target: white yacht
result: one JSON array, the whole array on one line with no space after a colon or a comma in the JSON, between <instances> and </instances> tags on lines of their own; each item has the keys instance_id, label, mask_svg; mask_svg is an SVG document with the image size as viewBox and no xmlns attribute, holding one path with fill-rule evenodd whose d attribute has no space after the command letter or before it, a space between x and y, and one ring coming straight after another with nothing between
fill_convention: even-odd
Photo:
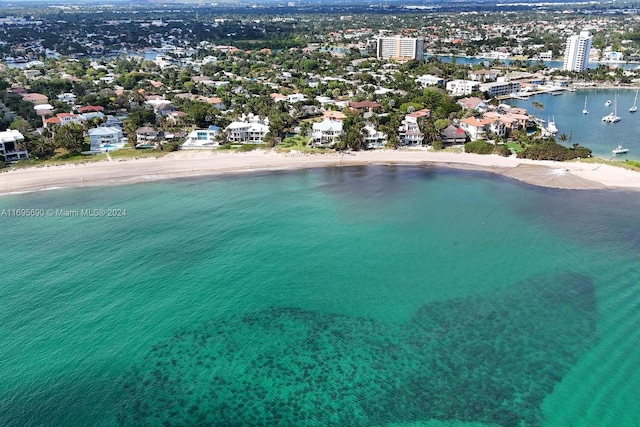
<instances>
[{"instance_id":1,"label":"white yacht","mask_svg":"<svg viewBox=\"0 0 640 427\"><path fill-rule=\"evenodd\" d=\"M587 109L587 97L585 97L584 107L582 111L582 114L589 114L589 111Z\"/></svg>"},{"instance_id":2,"label":"white yacht","mask_svg":"<svg viewBox=\"0 0 640 427\"><path fill-rule=\"evenodd\" d=\"M634 101L634 102L633 106L629 108L629 112L636 112L637 110L637 104L638 94L638 90L636 90Z\"/></svg>"},{"instance_id":3,"label":"white yacht","mask_svg":"<svg viewBox=\"0 0 640 427\"><path fill-rule=\"evenodd\" d=\"M550 135L554 135L558 132L558 128L557 128L555 123L555 119L553 117L553 119L549 121L546 128L548 132Z\"/></svg>"},{"instance_id":4,"label":"white yacht","mask_svg":"<svg viewBox=\"0 0 640 427\"><path fill-rule=\"evenodd\" d=\"M618 145L615 149L612 150L612 153L615 154L623 154L628 152L628 149L623 147L622 145Z\"/></svg>"},{"instance_id":5,"label":"white yacht","mask_svg":"<svg viewBox=\"0 0 640 427\"><path fill-rule=\"evenodd\" d=\"M611 100L607 100L604 105L608 107L609 106L611 105Z\"/></svg>"}]
</instances>

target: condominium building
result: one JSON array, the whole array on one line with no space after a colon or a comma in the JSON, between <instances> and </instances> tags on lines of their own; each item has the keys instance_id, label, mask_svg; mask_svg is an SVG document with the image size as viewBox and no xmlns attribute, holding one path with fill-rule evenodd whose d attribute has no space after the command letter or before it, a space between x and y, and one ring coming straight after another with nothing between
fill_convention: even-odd
<instances>
[{"instance_id":1,"label":"condominium building","mask_svg":"<svg viewBox=\"0 0 640 427\"><path fill-rule=\"evenodd\" d=\"M424 60L424 38L411 38L396 36L393 37L377 37L377 58L386 60L390 59L401 60Z\"/></svg>"},{"instance_id":2,"label":"condominium building","mask_svg":"<svg viewBox=\"0 0 640 427\"><path fill-rule=\"evenodd\" d=\"M578 72L583 72L587 69L592 39L592 37L589 31L581 31L579 35L574 35L568 38L564 56L563 70Z\"/></svg>"},{"instance_id":3,"label":"condominium building","mask_svg":"<svg viewBox=\"0 0 640 427\"><path fill-rule=\"evenodd\" d=\"M471 94L480 90L480 82L468 80L453 80L446 83L446 89L449 94L453 96L467 96Z\"/></svg>"},{"instance_id":4,"label":"condominium building","mask_svg":"<svg viewBox=\"0 0 640 427\"><path fill-rule=\"evenodd\" d=\"M515 81L508 81L506 82L496 82L486 83L480 84L479 89L482 92L486 92L494 97L507 95L518 92L520 89L520 83Z\"/></svg>"}]
</instances>

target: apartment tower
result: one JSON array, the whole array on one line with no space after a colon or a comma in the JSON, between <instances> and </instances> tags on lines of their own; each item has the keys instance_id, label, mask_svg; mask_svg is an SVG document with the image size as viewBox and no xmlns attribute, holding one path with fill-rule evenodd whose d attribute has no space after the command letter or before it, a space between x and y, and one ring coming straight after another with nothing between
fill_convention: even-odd
<instances>
[{"instance_id":1,"label":"apartment tower","mask_svg":"<svg viewBox=\"0 0 640 427\"><path fill-rule=\"evenodd\" d=\"M412 38L395 36L393 37L377 37L377 58L386 60L390 59L403 60L424 60L424 38Z\"/></svg>"},{"instance_id":2,"label":"apartment tower","mask_svg":"<svg viewBox=\"0 0 640 427\"><path fill-rule=\"evenodd\" d=\"M578 72L582 72L586 71L589 59L590 48L591 48L592 37L589 31L581 31L579 35L575 35L568 38L564 57L563 70Z\"/></svg>"}]
</instances>

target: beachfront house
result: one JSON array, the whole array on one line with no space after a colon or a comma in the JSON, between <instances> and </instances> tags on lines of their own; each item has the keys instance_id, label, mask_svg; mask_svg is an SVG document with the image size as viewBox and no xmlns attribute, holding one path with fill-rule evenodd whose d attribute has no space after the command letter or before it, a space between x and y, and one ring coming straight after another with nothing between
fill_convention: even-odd
<instances>
[{"instance_id":1,"label":"beachfront house","mask_svg":"<svg viewBox=\"0 0 640 427\"><path fill-rule=\"evenodd\" d=\"M88 133L90 145L90 150L96 152L109 151L114 149L123 148L126 142L121 129L114 127L99 127L97 128L89 129Z\"/></svg>"},{"instance_id":2,"label":"beachfront house","mask_svg":"<svg viewBox=\"0 0 640 427\"><path fill-rule=\"evenodd\" d=\"M381 132L374 127L372 123L368 123L363 127L364 133L364 142L365 146L369 149L382 148L387 144L387 136L385 133Z\"/></svg>"},{"instance_id":3,"label":"beachfront house","mask_svg":"<svg viewBox=\"0 0 640 427\"><path fill-rule=\"evenodd\" d=\"M491 126L494 122L494 119L481 118L471 117L460 119L460 126L469 136L471 141L482 139L486 139L489 132L490 132Z\"/></svg>"},{"instance_id":4,"label":"beachfront house","mask_svg":"<svg viewBox=\"0 0 640 427\"><path fill-rule=\"evenodd\" d=\"M227 138L228 142L232 143L249 144L261 144L264 137L269 130L269 126L258 122L252 122L234 121L227 126L226 130L228 135Z\"/></svg>"},{"instance_id":5,"label":"beachfront house","mask_svg":"<svg viewBox=\"0 0 640 427\"><path fill-rule=\"evenodd\" d=\"M419 123L420 119L430 117L430 110L425 109L406 114L398 129L399 137L401 145L413 147L422 145L424 140L424 135L420 128Z\"/></svg>"},{"instance_id":6,"label":"beachfront house","mask_svg":"<svg viewBox=\"0 0 640 427\"><path fill-rule=\"evenodd\" d=\"M12 129L10 130L0 132L0 161L7 163L11 163L29 158L27 150L23 150L17 145L24 140L24 136L18 130Z\"/></svg>"},{"instance_id":7,"label":"beachfront house","mask_svg":"<svg viewBox=\"0 0 640 427\"><path fill-rule=\"evenodd\" d=\"M148 126L146 126L136 129L136 145L156 145L158 141L162 138L162 132L154 129Z\"/></svg>"},{"instance_id":8,"label":"beachfront house","mask_svg":"<svg viewBox=\"0 0 640 427\"><path fill-rule=\"evenodd\" d=\"M312 128L312 133L311 146L316 147L329 147L334 145L339 139L342 134L343 128L343 122L340 120L334 120L326 119L320 122L313 123Z\"/></svg>"},{"instance_id":9,"label":"beachfront house","mask_svg":"<svg viewBox=\"0 0 640 427\"><path fill-rule=\"evenodd\" d=\"M457 144L463 144L466 142L467 136L464 130L458 127L452 126L454 125L450 125L440 131L440 139L442 143L446 145Z\"/></svg>"},{"instance_id":10,"label":"beachfront house","mask_svg":"<svg viewBox=\"0 0 640 427\"><path fill-rule=\"evenodd\" d=\"M214 149L219 147L219 142L217 138L220 128L211 124L208 129L195 129L187 135L184 141L180 146L180 149Z\"/></svg>"}]
</instances>

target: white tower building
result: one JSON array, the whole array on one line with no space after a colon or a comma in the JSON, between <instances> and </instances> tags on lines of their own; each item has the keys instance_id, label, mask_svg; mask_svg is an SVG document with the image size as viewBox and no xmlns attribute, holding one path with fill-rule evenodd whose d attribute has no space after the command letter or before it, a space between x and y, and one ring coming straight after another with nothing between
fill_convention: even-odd
<instances>
[{"instance_id":1,"label":"white tower building","mask_svg":"<svg viewBox=\"0 0 640 427\"><path fill-rule=\"evenodd\" d=\"M584 72L587 68L592 39L592 37L589 31L581 31L579 35L575 35L568 38L564 57L563 70L579 72Z\"/></svg>"},{"instance_id":2,"label":"white tower building","mask_svg":"<svg viewBox=\"0 0 640 427\"><path fill-rule=\"evenodd\" d=\"M377 58L380 59L418 60L424 60L424 38L411 38L396 36L394 37L381 37L377 38Z\"/></svg>"}]
</instances>

